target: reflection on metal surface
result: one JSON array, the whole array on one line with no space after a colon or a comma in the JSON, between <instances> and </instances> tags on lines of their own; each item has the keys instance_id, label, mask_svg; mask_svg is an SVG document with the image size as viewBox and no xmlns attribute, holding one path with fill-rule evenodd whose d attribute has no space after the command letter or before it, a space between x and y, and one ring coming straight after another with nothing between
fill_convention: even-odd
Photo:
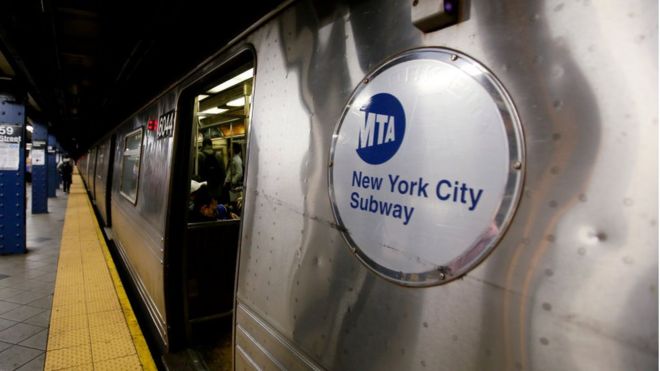
<instances>
[{"instance_id":1,"label":"reflection on metal surface","mask_svg":"<svg viewBox=\"0 0 660 371\"><path fill-rule=\"evenodd\" d=\"M470 2L469 19L455 26L424 35L410 23L410 2L359 1L330 5L300 1L247 37L257 52L257 75L240 268L237 295L273 328L325 369L448 369L472 370L495 369L644 369L657 367L657 286L657 32L657 4L638 0L627 3L624 10L614 2L515 1L505 2ZM480 62L495 74L514 101L525 132L525 184L515 219L488 259L452 284L418 289L405 288L378 278L351 256L334 221L326 187L329 144L345 103L366 73L403 50L438 46L458 50Z\"/></svg>"},{"instance_id":2,"label":"reflection on metal surface","mask_svg":"<svg viewBox=\"0 0 660 371\"><path fill-rule=\"evenodd\" d=\"M294 370L321 370L321 368L313 363L307 356L299 352L296 347L275 331L254 312L244 305L239 302L237 305L236 320L240 323L237 327L236 332L236 346L244 350L244 354L248 355L253 363L260 365L264 369L275 367L279 369ZM264 364L269 365L264 368Z\"/></svg>"},{"instance_id":3,"label":"reflection on metal surface","mask_svg":"<svg viewBox=\"0 0 660 371\"><path fill-rule=\"evenodd\" d=\"M163 255L165 224L170 176L171 152L172 136L158 140L154 132L146 131L142 137L142 151L136 199L136 205L132 204L120 194L121 159L126 135L145 126L150 117L159 117L158 113L170 112L174 107L174 94L167 94L156 103L123 124L117 132L111 199L112 225L113 236L119 251L157 329L165 346L170 343L167 332L167 320L165 306L165 293Z\"/></svg>"}]
</instances>

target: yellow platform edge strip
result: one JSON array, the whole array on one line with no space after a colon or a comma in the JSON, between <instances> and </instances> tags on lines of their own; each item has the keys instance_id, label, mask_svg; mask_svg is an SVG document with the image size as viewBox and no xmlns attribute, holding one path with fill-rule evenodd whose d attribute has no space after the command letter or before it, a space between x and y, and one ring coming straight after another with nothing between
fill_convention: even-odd
<instances>
[{"instance_id":1,"label":"yellow platform edge strip","mask_svg":"<svg viewBox=\"0 0 660 371\"><path fill-rule=\"evenodd\" d=\"M144 370L151 371L156 371L157 368L142 332L117 271L117 270L102 232L90 201L89 197L85 196L86 201L88 206L91 210L93 216L96 221L95 226L96 231L106 262L109 271L125 318L134 343L139 360Z\"/></svg>"}]
</instances>

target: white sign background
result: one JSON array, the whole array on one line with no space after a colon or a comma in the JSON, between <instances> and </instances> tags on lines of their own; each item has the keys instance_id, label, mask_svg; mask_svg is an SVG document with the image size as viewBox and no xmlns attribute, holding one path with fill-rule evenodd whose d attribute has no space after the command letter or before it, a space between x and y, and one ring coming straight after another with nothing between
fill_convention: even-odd
<instances>
[{"instance_id":1,"label":"white sign background","mask_svg":"<svg viewBox=\"0 0 660 371\"><path fill-rule=\"evenodd\" d=\"M446 61L434 59L415 59L401 62L382 71L367 84L363 84L348 107L335 139L331 173L331 194L338 220L345 228L345 235L366 257L385 269L372 267L381 272L389 270L414 275L440 269L449 264L477 244L491 242L500 232L501 226L494 222L501 206L511 169L510 146L503 117L490 92L472 75ZM379 165L372 165L363 161L356 152L360 127L365 124L365 113L359 109L377 93L388 93L396 97L405 109L406 125L403 142L397 153L388 161ZM360 197L406 206L411 214L407 225L400 219L354 208L350 205L356 191ZM453 202L453 196L443 202L436 193L436 185L442 180L463 184L477 192L483 190L478 203L470 202L469 190L463 204L459 193L458 202ZM402 179L427 182L426 197L416 192L412 195L403 195L391 191L390 175ZM363 175L382 179L381 190L366 189L355 186L353 181L354 171ZM440 192L443 197L454 190L443 184Z\"/></svg>"},{"instance_id":2,"label":"white sign background","mask_svg":"<svg viewBox=\"0 0 660 371\"><path fill-rule=\"evenodd\" d=\"M8 143L0 142L0 170L7 171L15 171L19 169L19 157L20 143Z\"/></svg>"},{"instance_id":3,"label":"white sign background","mask_svg":"<svg viewBox=\"0 0 660 371\"><path fill-rule=\"evenodd\" d=\"M45 163L45 150L43 149L33 149L31 152L32 164L33 166L37 165L44 165Z\"/></svg>"}]
</instances>

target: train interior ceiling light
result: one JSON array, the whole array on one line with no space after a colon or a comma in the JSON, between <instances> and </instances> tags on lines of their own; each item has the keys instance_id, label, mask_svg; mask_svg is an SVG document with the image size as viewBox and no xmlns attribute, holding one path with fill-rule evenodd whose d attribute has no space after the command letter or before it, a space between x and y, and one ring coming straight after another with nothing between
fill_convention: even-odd
<instances>
[{"instance_id":1,"label":"train interior ceiling light","mask_svg":"<svg viewBox=\"0 0 660 371\"><path fill-rule=\"evenodd\" d=\"M253 77L253 68L251 68L229 79L214 87L207 92L210 94L215 94L225 90Z\"/></svg>"},{"instance_id":2,"label":"train interior ceiling light","mask_svg":"<svg viewBox=\"0 0 660 371\"><path fill-rule=\"evenodd\" d=\"M196 115L199 121L199 128L208 129L212 127L217 127L217 130L207 131L207 136L212 137L229 137L245 134L246 121L248 117L254 72L254 68L249 68L221 82L203 93L198 95L196 100L197 104Z\"/></svg>"}]
</instances>

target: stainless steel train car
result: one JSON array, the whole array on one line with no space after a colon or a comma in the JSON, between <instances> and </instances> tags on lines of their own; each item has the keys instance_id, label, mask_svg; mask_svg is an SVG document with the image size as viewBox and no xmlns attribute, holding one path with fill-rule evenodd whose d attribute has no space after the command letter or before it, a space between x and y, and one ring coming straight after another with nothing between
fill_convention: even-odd
<instances>
[{"instance_id":1,"label":"stainless steel train car","mask_svg":"<svg viewBox=\"0 0 660 371\"><path fill-rule=\"evenodd\" d=\"M433 370L641 370L656 369L658 361L658 142L658 3L654 1L386 1L366 0L334 2L292 1L280 6L119 126L77 163L79 170L143 302L162 347L170 351L190 344L198 328L221 318L231 319L234 369ZM231 192L229 202L240 208L240 218L200 221L191 219L191 183L204 181L202 159L207 148L229 172L237 154L242 162L242 185L222 182Z\"/></svg>"}]
</instances>

